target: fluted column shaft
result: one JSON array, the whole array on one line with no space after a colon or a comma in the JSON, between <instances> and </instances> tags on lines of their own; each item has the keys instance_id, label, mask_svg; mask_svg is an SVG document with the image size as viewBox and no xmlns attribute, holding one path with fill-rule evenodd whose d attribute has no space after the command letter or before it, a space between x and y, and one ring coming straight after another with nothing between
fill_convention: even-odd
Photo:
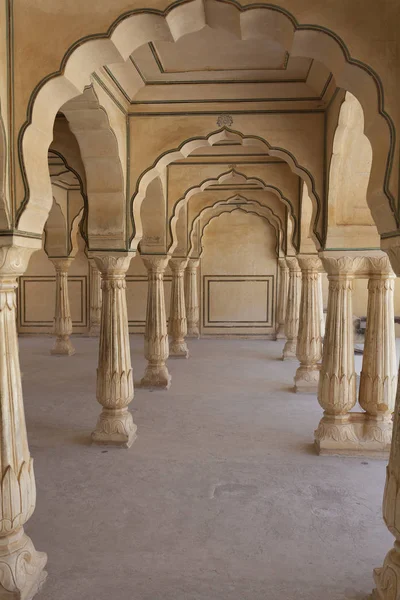
<instances>
[{"instance_id":1,"label":"fluted column shaft","mask_svg":"<svg viewBox=\"0 0 400 600\"><path fill-rule=\"evenodd\" d=\"M141 381L141 386L152 388L154 387L168 389L171 382L171 378L166 365L166 361L169 355L169 346L166 315L165 305L164 284L164 274L169 258L168 256L148 255L142 257L148 273L148 287L146 321L144 340L144 348L145 356L148 362L145 374Z\"/></svg>"},{"instance_id":2,"label":"fluted column shaft","mask_svg":"<svg viewBox=\"0 0 400 600\"><path fill-rule=\"evenodd\" d=\"M323 341L325 334L325 317L324 313L323 296L322 277L322 274L323 273L319 272L318 277L318 295L320 307L320 334Z\"/></svg>"},{"instance_id":3,"label":"fluted column shaft","mask_svg":"<svg viewBox=\"0 0 400 600\"><path fill-rule=\"evenodd\" d=\"M394 317L394 272L376 272L369 278L368 287L368 300L367 319L362 369L360 377L359 403L371 418L391 420L391 415L394 410L397 381L397 370Z\"/></svg>"},{"instance_id":4,"label":"fluted column shaft","mask_svg":"<svg viewBox=\"0 0 400 600\"><path fill-rule=\"evenodd\" d=\"M285 335L287 340L283 352L282 360L289 359L295 359L296 357L297 342L299 322L299 316L301 293L301 271L296 257L290 257L286 259L289 270L289 279L288 296L285 323Z\"/></svg>"},{"instance_id":5,"label":"fluted column shaft","mask_svg":"<svg viewBox=\"0 0 400 600\"><path fill-rule=\"evenodd\" d=\"M279 288L277 312L277 331L276 335L277 339L285 339L285 326L287 305L289 281L289 269L286 262L286 258L278 258L279 270Z\"/></svg>"},{"instance_id":6,"label":"fluted column shaft","mask_svg":"<svg viewBox=\"0 0 400 600\"><path fill-rule=\"evenodd\" d=\"M199 307L198 284L198 268L200 263L200 259L189 259L186 269L185 280L185 302L187 322L187 337L199 338Z\"/></svg>"},{"instance_id":7,"label":"fluted column shaft","mask_svg":"<svg viewBox=\"0 0 400 600\"><path fill-rule=\"evenodd\" d=\"M356 376L354 362L354 335L352 319L352 297L353 275L345 272L335 275L328 275L329 283L329 294L324 348L320 374L318 400L326 415L343 418L356 404Z\"/></svg>"},{"instance_id":8,"label":"fluted column shaft","mask_svg":"<svg viewBox=\"0 0 400 600\"><path fill-rule=\"evenodd\" d=\"M92 336L98 336L100 333L101 311L102 302L101 275L94 260L90 258L89 262L90 268L90 327L89 334Z\"/></svg>"},{"instance_id":9,"label":"fluted column shaft","mask_svg":"<svg viewBox=\"0 0 400 600\"><path fill-rule=\"evenodd\" d=\"M393 421L393 433L389 460L386 472L386 481L383 500L383 516L386 526L395 538L394 547L387 554L382 568L374 569L374 577L376 585L373 595L374 600L400 600L400 389L400 377L398 382ZM394 238L386 241L387 249L392 267L396 274L400 276L400 249L399 238ZM388 303L388 298L391 294L391 290L379 291L380 298L378 303ZM386 348L381 350L385 355L385 363L389 360L388 352L392 342L386 342ZM388 313L384 320L390 319L390 307L383 311ZM392 351L394 360L396 356L394 347Z\"/></svg>"},{"instance_id":10,"label":"fluted column shaft","mask_svg":"<svg viewBox=\"0 0 400 600\"><path fill-rule=\"evenodd\" d=\"M171 258L170 262L170 266L172 273L172 282L170 308L170 317L168 327L169 333L172 339L170 345L170 356L185 358L189 358L189 351L185 339L187 332L187 326L185 302L184 287L184 273L189 259L175 258Z\"/></svg>"},{"instance_id":11,"label":"fluted column shaft","mask_svg":"<svg viewBox=\"0 0 400 600\"><path fill-rule=\"evenodd\" d=\"M134 396L133 376L132 372L129 339L129 334L126 299L126 284L125 277L132 255L127 253L118 253L112 254L94 253L90 255L95 259L102 276L102 305L100 331L99 353L97 375L97 399L103 408L92 436L93 443L108 444L130 447L135 439L137 426L133 423L132 415L127 409Z\"/></svg>"},{"instance_id":12,"label":"fluted column shaft","mask_svg":"<svg viewBox=\"0 0 400 600\"><path fill-rule=\"evenodd\" d=\"M54 332L56 339L55 343L51 351L52 355L73 355L75 351L70 339L72 331L72 321L70 311L68 288L68 270L74 258L64 257L60 258L50 258L56 270L55 303Z\"/></svg>"},{"instance_id":13,"label":"fluted column shaft","mask_svg":"<svg viewBox=\"0 0 400 600\"><path fill-rule=\"evenodd\" d=\"M0 598L15 600L23 598L32 598L40 588L48 574L43 570L47 561L47 555L36 551L31 540L24 532L23 526L33 513L36 502L36 492L33 462L29 452L24 412L16 326L16 299L17 277L24 272L33 249L2 246L0 250L0 437L0 471L1 483L0 506Z\"/></svg>"},{"instance_id":14,"label":"fluted column shaft","mask_svg":"<svg viewBox=\"0 0 400 600\"><path fill-rule=\"evenodd\" d=\"M320 311L321 309L319 287L319 273L321 262L317 256L299 256L298 259L302 274L302 280L299 327L297 345L297 357L300 363L295 376L295 391L316 393L318 388L319 374L319 365L322 355L321 320Z\"/></svg>"}]
</instances>

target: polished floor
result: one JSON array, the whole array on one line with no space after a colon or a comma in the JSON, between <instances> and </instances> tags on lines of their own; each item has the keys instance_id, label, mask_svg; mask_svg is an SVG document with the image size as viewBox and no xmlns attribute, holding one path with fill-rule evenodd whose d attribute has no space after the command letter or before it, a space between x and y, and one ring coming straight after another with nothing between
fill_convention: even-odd
<instances>
[{"instance_id":1,"label":"polished floor","mask_svg":"<svg viewBox=\"0 0 400 600\"><path fill-rule=\"evenodd\" d=\"M37 508L26 529L38 549L49 553L48 579L37 600L365 600L373 587L372 568L380 565L393 540L380 518L385 471L385 461L355 458L317 457L312 447L313 432L322 413L315 396L294 395L292 385L296 364L280 361L282 342L238 340L190 340L191 359L168 361L173 379L169 392L137 390L132 409L139 437L129 451L90 446L90 433L100 409L94 397L98 339L74 338L77 354L71 357L50 357L50 337L20 337L21 361L30 447L34 457L38 492ZM131 337L134 376L139 380L144 368L141 336Z\"/></svg>"}]
</instances>

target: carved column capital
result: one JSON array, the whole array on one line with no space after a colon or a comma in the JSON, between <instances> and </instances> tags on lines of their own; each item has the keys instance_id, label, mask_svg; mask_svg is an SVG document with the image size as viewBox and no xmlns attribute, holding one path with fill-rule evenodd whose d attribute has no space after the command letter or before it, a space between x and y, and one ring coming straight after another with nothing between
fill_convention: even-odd
<instances>
[{"instance_id":1,"label":"carved column capital","mask_svg":"<svg viewBox=\"0 0 400 600\"><path fill-rule=\"evenodd\" d=\"M280 257L279 259L278 257L278 262L279 266L282 271L288 271L289 269L288 265L287 264L286 258L282 257Z\"/></svg>"},{"instance_id":2,"label":"carved column capital","mask_svg":"<svg viewBox=\"0 0 400 600\"><path fill-rule=\"evenodd\" d=\"M286 257L286 263L289 270L290 271L297 273L300 275L301 272L297 257Z\"/></svg>"},{"instance_id":3,"label":"carved column capital","mask_svg":"<svg viewBox=\"0 0 400 600\"><path fill-rule=\"evenodd\" d=\"M0 280L8 279L13 280L22 275L26 271L31 255L40 248L38 247L30 247L14 245L4 245L0 247Z\"/></svg>"},{"instance_id":4,"label":"carved column capital","mask_svg":"<svg viewBox=\"0 0 400 600\"><path fill-rule=\"evenodd\" d=\"M149 274L162 274L164 273L170 259L169 255L141 255L144 264Z\"/></svg>"},{"instance_id":5,"label":"carved column capital","mask_svg":"<svg viewBox=\"0 0 400 600\"><path fill-rule=\"evenodd\" d=\"M67 273L74 259L73 257L49 257L49 259L53 264L57 273Z\"/></svg>"},{"instance_id":6,"label":"carved column capital","mask_svg":"<svg viewBox=\"0 0 400 600\"><path fill-rule=\"evenodd\" d=\"M169 265L173 273L179 276L183 276L185 270L187 266L189 258L186 258L172 257L170 260Z\"/></svg>"},{"instance_id":7,"label":"carved column capital","mask_svg":"<svg viewBox=\"0 0 400 600\"><path fill-rule=\"evenodd\" d=\"M297 259L298 259L299 266L302 271L308 271L318 273L321 271L322 265L320 258L316 255L307 255L298 255Z\"/></svg>"},{"instance_id":8,"label":"carved column capital","mask_svg":"<svg viewBox=\"0 0 400 600\"><path fill-rule=\"evenodd\" d=\"M193 270L194 271L196 272L200 264L200 259L198 258L196 259L192 258L188 260L187 268L186 266L188 272Z\"/></svg>"},{"instance_id":9,"label":"carved column capital","mask_svg":"<svg viewBox=\"0 0 400 600\"><path fill-rule=\"evenodd\" d=\"M132 251L120 252L98 252L91 251L87 254L90 259L93 258L98 268L104 277L115 277L122 276L124 277L129 267L130 262L136 253Z\"/></svg>"},{"instance_id":10,"label":"carved column capital","mask_svg":"<svg viewBox=\"0 0 400 600\"><path fill-rule=\"evenodd\" d=\"M393 270L397 276L400 276L400 236L392 237L391 238L381 239L381 248L388 256Z\"/></svg>"}]
</instances>

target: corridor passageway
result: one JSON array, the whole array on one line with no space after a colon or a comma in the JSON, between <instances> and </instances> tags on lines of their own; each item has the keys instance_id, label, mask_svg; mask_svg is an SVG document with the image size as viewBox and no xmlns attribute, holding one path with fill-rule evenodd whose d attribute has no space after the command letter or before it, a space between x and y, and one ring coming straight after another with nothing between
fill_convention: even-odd
<instances>
[{"instance_id":1,"label":"corridor passageway","mask_svg":"<svg viewBox=\"0 0 400 600\"><path fill-rule=\"evenodd\" d=\"M134 421L138 426L138 438L129 452L90 444L90 433L99 411L94 396L98 341L93 338L75 337L76 354L68 359L48 356L48 337L20 337L21 364L30 445L40 486L37 507L25 530L41 548L47 549L49 578L37 598L41 600L69 600L81 598L101 600L295 600L365 600L373 587L372 571L392 543L392 536L382 524L381 509L386 461L361 458L318 457L313 448L313 432L322 412L315 396L292 393L297 362L280 361L284 341L203 339L190 341L190 361L169 360L169 368L175 384L168 392L136 388L132 409ZM130 336L135 382L145 369L142 336ZM362 361L356 356L357 373Z\"/></svg>"}]
</instances>

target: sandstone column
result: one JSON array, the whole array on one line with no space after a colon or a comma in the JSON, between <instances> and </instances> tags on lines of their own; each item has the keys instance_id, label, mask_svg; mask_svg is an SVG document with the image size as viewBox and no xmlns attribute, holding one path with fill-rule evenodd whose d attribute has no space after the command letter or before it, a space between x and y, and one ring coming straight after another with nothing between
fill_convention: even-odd
<instances>
[{"instance_id":1,"label":"sandstone column","mask_svg":"<svg viewBox=\"0 0 400 600\"><path fill-rule=\"evenodd\" d=\"M297 340L299 323L299 317L301 290L301 271L296 257L287 257L286 260L289 270L289 279L288 296L285 323L285 335L287 339L283 352L282 360L289 359L295 359L296 357Z\"/></svg>"},{"instance_id":2,"label":"sandstone column","mask_svg":"<svg viewBox=\"0 0 400 600\"><path fill-rule=\"evenodd\" d=\"M101 280L101 274L96 265L95 260L91 259L89 260L90 270L90 323L89 336L99 336L100 332L101 310L102 301Z\"/></svg>"},{"instance_id":3,"label":"sandstone column","mask_svg":"<svg viewBox=\"0 0 400 600\"><path fill-rule=\"evenodd\" d=\"M169 333L172 339L170 346L170 356L185 358L189 358L189 351L185 339L187 332L187 326L184 291L184 272L188 262L188 258L171 258L169 263L172 273L171 299L170 306Z\"/></svg>"},{"instance_id":4,"label":"sandstone column","mask_svg":"<svg viewBox=\"0 0 400 600\"><path fill-rule=\"evenodd\" d=\"M145 356L148 361L148 364L140 385L143 387L168 389L171 382L171 378L166 365L166 361L169 355L169 346L166 315L165 305L164 284L164 275L165 269L168 263L169 257L160 255L141 255L148 273L148 288L146 322L145 334L144 338Z\"/></svg>"},{"instance_id":5,"label":"sandstone column","mask_svg":"<svg viewBox=\"0 0 400 600\"><path fill-rule=\"evenodd\" d=\"M278 258L279 270L279 290L277 312L277 333L276 335L277 339L285 339L285 327L287 304L289 280L289 269L286 262L286 258Z\"/></svg>"},{"instance_id":6,"label":"sandstone column","mask_svg":"<svg viewBox=\"0 0 400 600\"><path fill-rule=\"evenodd\" d=\"M0 514L0 598L14 600L31 599L41 587L47 575L44 569L47 559L46 554L36 551L31 540L24 532L23 526L33 513L36 501L36 493L33 461L29 452L24 412L16 326L16 299L17 277L23 274L27 266L30 256L34 250L30 248L14 246L1 246L0 251L0 424L0 473L1 477Z\"/></svg>"},{"instance_id":7,"label":"sandstone column","mask_svg":"<svg viewBox=\"0 0 400 600\"><path fill-rule=\"evenodd\" d=\"M352 318L352 287L354 263L352 257L328 258L321 257L324 267L328 274L329 284L329 294L325 337L319 382L318 395L318 402L324 410L324 415L315 433L315 443L318 452L329 451L330 442L338 443L356 440L349 422L349 412L354 406L356 402L356 376L354 364L354 338Z\"/></svg>"},{"instance_id":8,"label":"sandstone column","mask_svg":"<svg viewBox=\"0 0 400 600\"><path fill-rule=\"evenodd\" d=\"M323 301L323 295L322 278L322 274L321 271L318 275L318 293L320 308L320 334L323 341L325 334L325 319Z\"/></svg>"},{"instance_id":9,"label":"sandstone column","mask_svg":"<svg viewBox=\"0 0 400 600\"><path fill-rule=\"evenodd\" d=\"M297 258L302 272L302 282L299 327L297 345L297 357L300 363L295 376L295 391L311 393L316 393L318 389L320 361L322 357L321 318L320 312L321 308L320 297L319 274L321 262L318 256L308 256L304 255Z\"/></svg>"},{"instance_id":10,"label":"sandstone column","mask_svg":"<svg viewBox=\"0 0 400 600\"><path fill-rule=\"evenodd\" d=\"M198 285L198 276L197 276L200 259L189 259L186 269L185 282L185 298L187 322L187 337L195 338L199 338L199 308Z\"/></svg>"},{"instance_id":11,"label":"sandstone column","mask_svg":"<svg viewBox=\"0 0 400 600\"><path fill-rule=\"evenodd\" d=\"M359 403L366 412L368 417L368 427L370 436L389 450L392 436L392 414L394 410L397 382L397 370L394 317L394 284L395 276L391 268L388 257L370 259L371 273L368 284L368 308L362 369L360 378Z\"/></svg>"},{"instance_id":12,"label":"sandstone column","mask_svg":"<svg viewBox=\"0 0 400 600\"><path fill-rule=\"evenodd\" d=\"M135 440L137 427L133 422L132 416L127 407L134 397L133 377L131 363L126 297L126 286L125 275L133 254L126 252L104 253L97 252L89 254L94 258L102 276L102 303L98 367L97 372L97 399L103 408L92 436L93 443L117 445L129 448Z\"/></svg>"},{"instance_id":13,"label":"sandstone column","mask_svg":"<svg viewBox=\"0 0 400 600\"><path fill-rule=\"evenodd\" d=\"M386 525L395 538L394 548L387 554L382 568L375 569L374 576L376 588L372 597L376 600L399 600L400 596L400 387L398 386L397 391L394 415L393 432L389 461L386 472L386 482L383 501L383 515ZM393 238L382 242L386 245L392 266L396 274L400 276L400 249L399 238Z\"/></svg>"},{"instance_id":14,"label":"sandstone column","mask_svg":"<svg viewBox=\"0 0 400 600\"><path fill-rule=\"evenodd\" d=\"M52 256L51 260L54 265L56 273L56 289L55 304L54 333L56 336L56 341L50 353L54 355L73 355L75 351L70 339L72 331L72 323L70 309L68 290L68 270L74 258L67 257L53 258Z\"/></svg>"}]
</instances>

